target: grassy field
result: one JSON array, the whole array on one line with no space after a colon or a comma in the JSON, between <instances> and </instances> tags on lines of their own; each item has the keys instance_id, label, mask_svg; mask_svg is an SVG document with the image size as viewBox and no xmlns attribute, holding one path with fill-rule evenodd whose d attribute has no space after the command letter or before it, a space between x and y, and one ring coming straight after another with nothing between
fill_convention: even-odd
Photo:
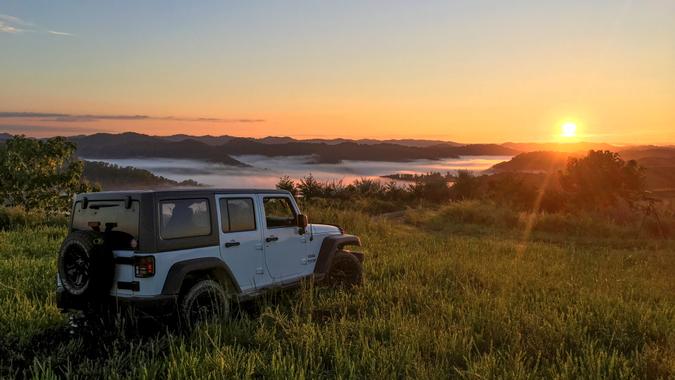
<instances>
[{"instance_id":1,"label":"grassy field","mask_svg":"<svg viewBox=\"0 0 675 380\"><path fill-rule=\"evenodd\" d=\"M597 240L554 234L565 221L545 221L532 227L532 234L522 234L521 226L531 225L514 220L511 228L498 228L494 213L485 220L461 210L411 211L393 220L323 207L308 210L311 220L339 223L362 238L367 255L365 285L354 293L306 286L299 290L270 296L244 309L233 320L202 328L189 335L162 328L148 328L127 319L107 329L77 327L54 306L56 251L67 229L61 224L11 226L0 232L0 377L193 378L478 378L675 378L675 249L672 241L623 236L620 229L600 229L606 236Z\"/></svg>"}]
</instances>

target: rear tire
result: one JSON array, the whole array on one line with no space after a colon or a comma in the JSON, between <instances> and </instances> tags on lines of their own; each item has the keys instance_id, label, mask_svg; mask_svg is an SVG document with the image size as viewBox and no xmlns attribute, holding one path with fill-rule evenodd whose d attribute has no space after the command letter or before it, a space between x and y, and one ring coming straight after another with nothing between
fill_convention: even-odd
<instances>
[{"instance_id":1,"label":"rear tire","mask_svg":"<svg viewBox=\"0 0 675 380\"><path fill-rule=\"evenodd\" d=\"M362 284L363 280L363 268L361 263L356 256L344 251L338 251L333 258L327 277L328 283L330 286L337 287L354 287Z\"/></svg>"},{"instance_id":2,"label":"rear tire","mask_svg":"<svg viewBox=\"0 0 675 380\"><path fill-rule=\"evenodd\" d=\"M92 231L74 231L69 234L62 244L58 257L58 271L61 282L66 292L75 297L89 301L108 295L112 286L114 275L114 259L112 251L105 243L102 234Z\"/></svg>"},{"instance_id":3,"label":"rear tire","mask_svg":"<svg viewBox=\"0 0 675 380\"><path fill-rule=\"evenodd\" d=\"M231 307L231 295L221 284L213 280L206 279L200 281L193 285L181 299L179 307L180 315L182 324L191 330L204 323L215 321L221 321L229 318Z\"/></svg>"}]
</instances>

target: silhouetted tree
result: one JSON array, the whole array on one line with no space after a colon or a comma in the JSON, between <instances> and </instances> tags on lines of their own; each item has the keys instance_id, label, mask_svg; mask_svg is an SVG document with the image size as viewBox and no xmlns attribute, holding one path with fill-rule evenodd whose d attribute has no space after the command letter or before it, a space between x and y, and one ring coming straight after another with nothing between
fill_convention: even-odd
<instances>
[{"instance_id":1,"label":"silhouetted tree","mask_svg":"<svg viewBox=\"0 0 675 380\"><path fill-rule=\"evenodd\" d=\"M450 190L450 195L452 199L457 200L461 200L474 199L478 197L479 193L478 189L480 184L479 180L468 170L459 170L455 181L453 185Z\"/></svg>"},{"instance_id":2,"label":"silhouetted tree","mask_svg":"<svg viewBox=\"0 0 675 380\"><path fill-rule=\"evenodd\" d=\"M585 209L599 209L614 206L618 200L623 200L632 205L636 201L644 196L645 181L644 170L633 160L626 162L620 158L618 154L610 151L597 151L591 150L585 158L569 158L565 173L560 173L560 184L575 205Z\"/></svg>"},{"instance_id":3,"label":"silhouetted tree","mask_svg":"<svg viewBox=\"0 0 675 380\"><path fill-rule=\"evenodd\" d=\"M451 189L448 185L448 181L442 176L438 175L439 176L427 176L420 180L419 180L409 188L414 198L434 202L445 202L450 199Z\"/></svg>"},{"instance_id":4,"label":"silhouetted tree","mask_svg":"<svg viewBox=\"0 0 675 380\"><path fill-rule=\"evenodd\" d=\"M382 195L384 188L381 182L377 180L369 178L358 178L353 183L354 191L360 195L369 196L373 196Z\"/></svg>"},{"instance_id":5,"label":"silhouetted tree","mask_svg":"<svg viewBox=\"0 0 675 380\"><path fill-rule=\"evenodd\" d=\"M305 199L309 200L316 197L320 197L322 195L323 191L321 182L319 181L310 173L309 175L302 178L297 186L298 191Z\"/></svg>"},{"instance_id":6,"label":"silhouetted tree","mask_svg":"<svg viewBox=\"0 0 675 380\"><path fill-rule=\"evenodd\" d=\"M294 197L298 195L298 190L294 181L288 176L283 176L278 180L280 181L276 184L276 188L279 189L289 191Z\"/></svg>"}]
</instances>

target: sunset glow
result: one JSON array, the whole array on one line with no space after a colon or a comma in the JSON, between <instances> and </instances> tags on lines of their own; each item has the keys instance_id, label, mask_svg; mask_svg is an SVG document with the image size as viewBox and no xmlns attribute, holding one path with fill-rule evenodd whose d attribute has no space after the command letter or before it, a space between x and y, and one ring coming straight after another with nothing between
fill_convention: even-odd
<instances>
[{"instance_id":1,"label":"sunset glow","mask_svg":"<svg viewBox=\"0 0 675 380\"><path fill-rule=\"evenodd\" d=\"M577 126L575 123L571 122L566 122L561 126L562 134L561 132L561 137L569 138L573 138L577 136Z\"/></svg>"},{"instance_id":2,"label":"sunset glow","mask_svg":"<svg viewBox=\"0 0 675 380\"><path fill-rule=\"evenodd\" d=\"M297 4L205 1L198 7L186 3L158 6L144 2L99 2L86 5L71 1L38 3L12 0L0 6L2 61L0 68L0 132L23 133L34 136L129 131L159 135L179 133L261 137L265 136L440 139L464 142L547 141L563 138L622 143L675 143L675 58L672 47L675 43L675 2L552 2L486 2L482 1L391 3L368 1L320 2L301 1ZM570 111L579 116L594 129L580 133L552 131ZM17 115L22 112L63 114L57 117Z\"/></svg>"}]
</instances>

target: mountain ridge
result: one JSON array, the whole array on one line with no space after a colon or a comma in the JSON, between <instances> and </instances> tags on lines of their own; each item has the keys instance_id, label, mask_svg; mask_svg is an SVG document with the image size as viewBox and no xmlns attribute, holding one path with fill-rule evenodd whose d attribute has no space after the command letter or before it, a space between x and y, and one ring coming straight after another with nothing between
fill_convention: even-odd
<instances>
[{"instance_id":1,"label":"mountain ridge","mask_svg":"<svg viewBox=\"0 0 675 380\"><path fill-rule=\"evenodd\" d=\"M69 137L77 146L77 155L93 159L112 158L173 158L202 160L236 166L248 166L232 156L245 155L260 155L272 157L281 156L311 156L315 163L333 164L348 160L405 162L422 159L433 160L471 155L486 155L511 156L520 152L495 144L481 144L455 145L451 143L442 143L421 147L382 142L371 144L361 144L348 141L330 144L322 142L306 142L302 140L294 140L290 142L265 143L257 139L220 137L213 136L207 137L209 143L204 141L204 137L194 137L187 135L175 135L168 139L131 132L118 134L100 133L90 135ZM219 138L224 142L216 144Z\"/></svg>"}]
</instances>

